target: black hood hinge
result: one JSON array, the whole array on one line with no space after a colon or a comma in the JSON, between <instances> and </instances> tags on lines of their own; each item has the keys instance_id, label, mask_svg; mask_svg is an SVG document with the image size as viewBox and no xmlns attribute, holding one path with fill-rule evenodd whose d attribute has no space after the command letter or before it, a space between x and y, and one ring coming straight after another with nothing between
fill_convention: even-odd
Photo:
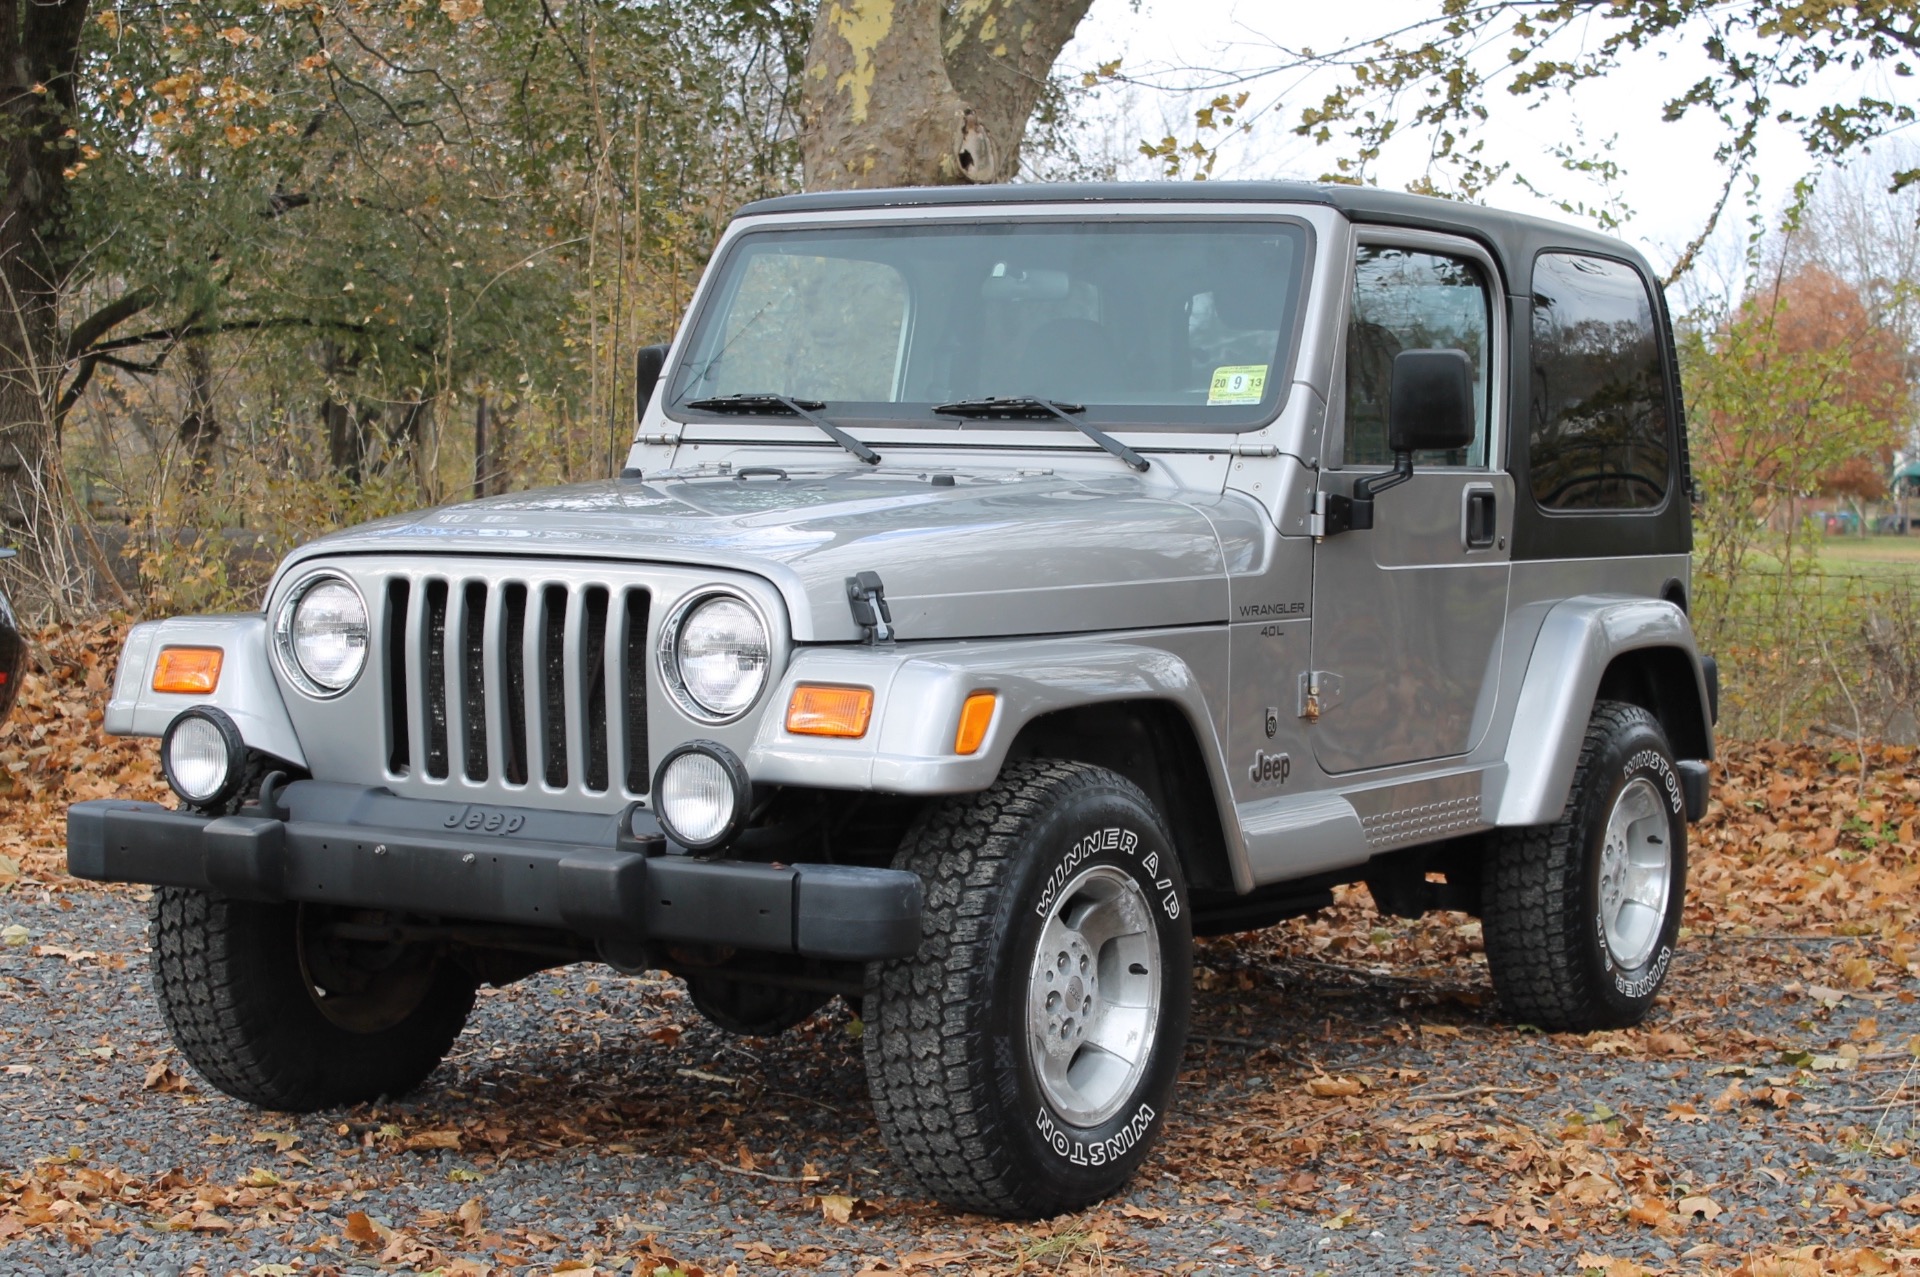
<instances>
[{"instance_id":1,"label":"black hood hinge","mask_svg":"<svg viewBox=\"0 0 1920 1277\"><path fill-rule=\"evenodd\" d=\"M894 637L890 608L886 600L884 583L876 572L864 571L846 579L846 587L853 619L866 630L866 641L870 643L890 642Z\"/></svg>"}]
</instances>

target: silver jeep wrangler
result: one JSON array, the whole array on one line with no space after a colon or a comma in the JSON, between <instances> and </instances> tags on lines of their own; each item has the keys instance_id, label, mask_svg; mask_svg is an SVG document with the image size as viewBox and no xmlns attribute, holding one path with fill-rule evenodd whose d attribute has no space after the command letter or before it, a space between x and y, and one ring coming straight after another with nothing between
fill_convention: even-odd
<instances>
[{"instance_id":1,"label":"silver jeep wrangler","mask_svg":"<svg viewBox=\"0 0 1920 1277\"><path fill-rule=\"evenodd\" d=\"M859 1006L875 1117L896 1157L929 1193L958 1208L1046 1216L1119 1190L1167 1120L1188 1027L1192 937L1252 930L1326 905L1336 884L1364 882L1382 911L1477 913L1498 998L1512 1019L1555 1030L1625 1025L1644 1017L1671 966L1685 893L1687 824L1706 808L1717 677L1689 628L1690 483L1670 327L1656 278L1631 248L1579 229L1438 200L1346 187L1211 183L903 190L801 195L749 205L725 232L677 341L639 355L640 415L627 466L616 479L395 517L320 540L288 556L257 615L167 619L131 632L105 717L109 732L157 736L178 808L109 799L71 809L68 865L80 877L152 884L153 987L179 1049L213 1086L269 1109L310 1110L408 1091L433 1071L467 1018L477 988L577 960L675 972L707 1018L740 1034L779 1033L839 994Z\"/></svg>"}]
</instances>

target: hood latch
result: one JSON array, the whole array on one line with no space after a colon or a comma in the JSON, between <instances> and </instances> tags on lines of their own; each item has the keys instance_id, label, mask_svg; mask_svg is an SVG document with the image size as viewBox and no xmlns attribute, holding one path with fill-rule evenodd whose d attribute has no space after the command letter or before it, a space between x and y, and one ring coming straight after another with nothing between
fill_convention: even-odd
<instances>
[{"instance_id":1,"label":"hood latch","mask_svg":"<svg viewBox=\"0 0 1920 1277\"><path fill-rule=\"evenodd\" d=\"M864 571L846 579L846 587L853 619L866 630L868 643L888 642L893 639L890 608L885 598L885 587L879 575L872 571Z\"/></svg>"}]
</instances>

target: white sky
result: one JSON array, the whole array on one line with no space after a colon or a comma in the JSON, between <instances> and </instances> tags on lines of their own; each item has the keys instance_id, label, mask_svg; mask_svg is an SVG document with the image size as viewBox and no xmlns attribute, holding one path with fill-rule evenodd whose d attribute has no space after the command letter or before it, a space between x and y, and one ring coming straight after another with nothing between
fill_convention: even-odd
<instances>
[{"instance_id":1,"label":"white sky","mask_svg":"<svg viewBox=\"0 0 1920 1277\"><path fill-rule=\"evenodd\" d=\"M1532 107L1496 86L1486 97L1493 115L1484 128L1491 160L1508 160L1552 196L1594 204L1604 195L1588 178L1563 172L1548 148L1581 132L1590 144L1618 137L1609 155L1626 170L1616 192L1633 214L1619 232L1665 269L1705 223L1726 175L1712 158L1723 132L1710 115L1699 111L1677 124L1660 120L1662 104L1706 71L1708 63L1696 44L1675 43L1668 57L1634 54L1619 73ZM1369 0L1313 4L1268 0L1096 0L1058 66L1078 72L1123 57L1123 74L1171 83L1199 78L1180 67L1248 71L1279 62L1275 42L1327 51L1437 12L1439 0ZM1335 80L1332 73L1292 73L1248 82L1253 131L1226 143L1214 175L1227 178L1313 178L1331 169L1337 154L1290 133L1303 107L1318 102ZM1191 110L1206 99L1135 88L1106 88L1090 113L1088 137L1111 155L1132 155L1143 137L1192 137ZM1773 125L1761 137L1760 207L1772 216L1813 165L1793 131ZM1831 75L1815 88L1920 102L1916 84L1877 67L1857 76ZM1398 188L1424 171L1426 139L1409 136L1384 154L1373 175L1379 185ZM1714 242L1719 256L1737 262L1747 213L1737 192ZM1508 180L1486 202L1511 209L1564 217L1549 203ZM1151 162L1137 156L1126 176L1159 177ZM1590 39L1598 40L1606 23L1595 19ZM1496 61L1504 61L1504 40L1492 49Z\"/></svg>"}]
</instances>

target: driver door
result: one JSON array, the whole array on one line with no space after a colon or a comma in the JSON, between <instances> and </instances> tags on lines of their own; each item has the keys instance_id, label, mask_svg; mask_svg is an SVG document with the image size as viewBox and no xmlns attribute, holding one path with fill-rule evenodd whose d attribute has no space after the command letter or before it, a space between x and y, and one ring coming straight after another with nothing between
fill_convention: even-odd
<instances>
[{"instance_id":1,"label":"driver door","mask_svg":"<svg viewBox=\"0 0 1920 1277\"><path fill-rule=\"evenodd\" d=\"M1326 537L1315 547L1310 683L1317 719L1311 733L1317 762L1327 773L1345 773L1465 755L1482 735L1499 671L1508 590L1513 484L1497 466L1506 348L1498 275L1490 259L1473 244L1427 233L1382 233L1361 238L1353 270L1336 439L1326 449L1339 460L1319 474L1323 495L1350 494L1355 478L1389 468L1392 458L1386 447L1387 399L1394 354L1413 348L1463 349L1473 361L1478 425L1472 446L1456 452L1417 454L1414 478L1377 496L1373 527Z\"/></svg>"}]
</instances>

